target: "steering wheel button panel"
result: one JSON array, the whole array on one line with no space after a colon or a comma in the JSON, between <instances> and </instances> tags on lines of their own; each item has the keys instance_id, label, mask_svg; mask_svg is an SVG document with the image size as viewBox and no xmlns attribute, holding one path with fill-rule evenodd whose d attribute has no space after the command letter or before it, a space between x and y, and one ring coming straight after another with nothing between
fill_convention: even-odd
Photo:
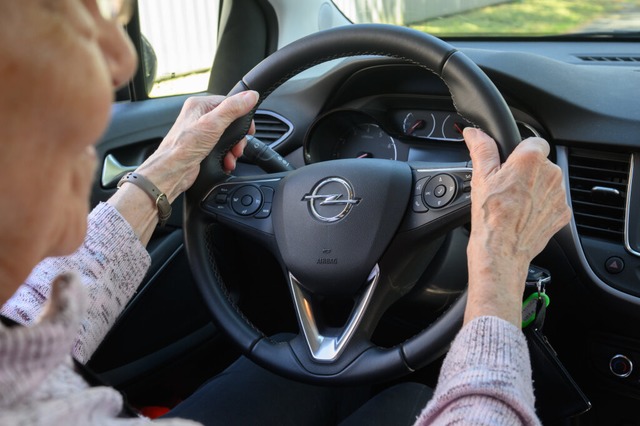
<instances>
[{"instance_id":1,"label":"steering wheel button panel","mask_svg":"<svg viewBox=\"0 0 640 426\"><path fill-rule=\"evenodd\" d=\"M406 219L402 225L403 230L413 230L426 227L430 228L439 226L446 216L455 221L454 217L462 217L469 208L471 200L470 180L472 176L472 170L465 165L457 164L446 164L411 162L413 177L413 196L411 200L411 214L407 215ZM422 192L417 191L422 186Z\"/></svg>"},{"instance_id":2,"label":"steering wheel button panel","mask_svg":"<svg viewBox=\"0 0 640 426\"><path fill-rule=\"evenodd\" d=\"M450 203L455 197L457 188L457 184L454 178L447 174L439 174L430 179L424 189L424 201L427 206L435 209L444 207Z\"/></svg>"},{"instance_id":3,"label":"steering wheel button panel","mask_svg":"<svg viewBox=\"0 0 640 426\"><path fill-rule=\"evenodd\" d=\"M221 191L222 188L219 187L206 198L203 205L207 210L218 213L227 210L229 206L229 195L229 188L225 188L224 187L225 191Z\"/></svg>"},{"instance_id":4,"label":"steering wheel button panel","mask_svg":"<svg viewBox=\"0 0 640 426\"><path fill-rule=\"evenodd\" d=\"M259 189L254 186L246 185L242 186L232 193L231 198L231 206L236 213L242 216L249 216L255 214L260 209L263 200L263 196Z\"/></svg>"}]
</instances>

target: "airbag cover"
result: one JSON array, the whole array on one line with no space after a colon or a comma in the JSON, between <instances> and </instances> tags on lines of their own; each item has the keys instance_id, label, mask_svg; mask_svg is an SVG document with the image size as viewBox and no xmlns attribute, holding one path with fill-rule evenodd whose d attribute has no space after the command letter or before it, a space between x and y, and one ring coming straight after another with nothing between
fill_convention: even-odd
<instances>
[{"instance_id":1,"label":"airbag cover","mask_svg":"<svg viewBox=\"0 0 640 426\"><path fill-rule=\"evenodd\" d=\"M290 174L282 181L274 199L273 217L275 234L280 254L287 268L307 290L320 295L352 295L363 285L376 262L380 259L396 232L408 206L412 185L412 175L410 167L406 163L377 159L346 159L312 164Z\"/></svg>"}]
</instances>

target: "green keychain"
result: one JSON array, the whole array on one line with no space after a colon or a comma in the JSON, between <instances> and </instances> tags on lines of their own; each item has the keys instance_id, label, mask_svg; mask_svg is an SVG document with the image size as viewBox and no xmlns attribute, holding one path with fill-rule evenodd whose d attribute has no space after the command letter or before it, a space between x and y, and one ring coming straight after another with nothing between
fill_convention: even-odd
<instances>
[{"instance_id":1,"label":"green keychain","mask_svg":"<svg viewBox=\"0 0 640 426\"><path fill-rule=\"evenodd\" d=\"M536 315L538 303L540 299L544 302L545 309L550 304L550 299L544 290L543 292L535 292L530 295L523 303L522 312L522 327L523 329L532 323L536 319Z\"/></svg>"}]
</instances>

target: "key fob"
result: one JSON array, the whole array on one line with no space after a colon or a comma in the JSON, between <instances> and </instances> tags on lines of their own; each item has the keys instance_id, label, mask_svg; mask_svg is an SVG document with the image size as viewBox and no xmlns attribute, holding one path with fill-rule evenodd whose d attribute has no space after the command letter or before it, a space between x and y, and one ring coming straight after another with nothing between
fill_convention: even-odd
<instances>
[{"instance_id":1,"label":"key fob","mask_svg":"<svg viewBox=\"0 0 640 426\"><path fill-rule=\"evenodd\" d=\"M526 280L526 285L529 287L536 287L541 284L543 286L550 282L551 278L550 272L547 269L531 264L530 263Z\"/></svg>"}]
</instances>

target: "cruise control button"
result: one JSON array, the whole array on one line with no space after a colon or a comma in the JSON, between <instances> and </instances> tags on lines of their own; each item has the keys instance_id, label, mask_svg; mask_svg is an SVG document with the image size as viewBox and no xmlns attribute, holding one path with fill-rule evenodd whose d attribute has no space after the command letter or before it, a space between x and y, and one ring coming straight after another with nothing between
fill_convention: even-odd
<instances>
[{"instance_id":1,"label":"cruise control button","mask_svg":"<svg viewBox=\"0 0 640 426\"><path fill-rule=\"evenodd\" d=\"M215 189L207 198L204 202L204 206L211 211L222 212L227 209L229 205L228 205L230 189L228 186L220 186Z\"/></svg>"},{"instance_id":2,"label":"cruise control button","mask_svg":"<svg viewBox=\"0 0 640 426\"><path fill-rule=\"evenodd\" d=\"M224 193L220 193L216 195L215 196L215 203L220 204L224 204L227 202L228 198L228 194Z\"/></svg>"},{"instance_id":3,"label":"cruise control button","mask_svg":"<svg viewBox=\"0 0 640 426\"><path fill-rule=\"evenodd\" d=\"M262 219L266 218L270 215L272 206L272 203L266 202L265 202L261 209L259 211L254 217L258 219Z\"/></svg>"},{"instance_id":4,"label":"cruise control button","mask_svg":"<svg viewBox=\"0 0 640 426\"><path fill-rule=\"evenodd\" d=\"M244 216L254 215L260 208L263 201L263 195L259 189L250 185L245 185L233 192L231 196L231 205L234 211L238 214Z\"/></svg>"}]
</instances>

